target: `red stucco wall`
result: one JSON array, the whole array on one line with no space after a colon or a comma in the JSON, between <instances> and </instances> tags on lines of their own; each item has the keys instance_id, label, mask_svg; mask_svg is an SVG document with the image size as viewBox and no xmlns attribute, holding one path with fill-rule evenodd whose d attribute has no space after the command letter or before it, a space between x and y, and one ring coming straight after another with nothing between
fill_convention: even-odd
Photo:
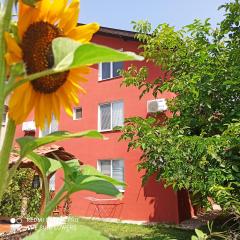
<instances>
[{"instance_id":1,"label":"red stucco wall","mask_svg":"<svg viewBox=\"0 0 240 240\"><path fill-rule=\"evenodd\" d=\"M127 152L127 143L123 141L117 142L121 132L107 132L103 133L107 140L80 139L76 139L58 143L63 146L65 150L73 154L86 164L97 166L97 160L102 159L123 159L125 166L125 179L127 186L119 205L105 206L111 213L108 217L114 217L126 220L134 220L162 222L178 223L179 219L178 199L178 195L170 188L165 189L162 183L157 183L152 177L144 187L141 186L141 178L143 172L137 172L137 164L141 155L141 151L135 151ZM88 77L89 82L81 85L87 90L87 95L80 95L80 106L82 107L83 117L81 120L73 120L67 116L64 112L62 112L58 130L66 130L74 132L98 128L98 105L101 103L119 100L123 100L124 104L124 118L135 116L147 117L147 100L153 99L152 95L148 94L139 100L140 92L135 88L131 87L127 88L120 85L122 80L121 77L105 81L98 82L98 65L91 67L91 72ZM71 215L92 216L94 208L85 197L94 196L90 191L89 192L76 193L72 196ZM96 35L92 41L96 43L106 45L118 49L123 48L124 51L137 51L138 43L130 40L126 41L120 38L116 38L107 36ZM157 67L151 66L150 80L162 74ZM61 184L62 172L57 172L57 189ZM160 98L167 98L175 96L171 93L166 93L157 97ZM127 68L131 63L124 63L124 68ZM147 63L141 62L135 63L140 66ZM22 131L18 128L18 136L22 135ZM31 121L32 116L28 117ZM101 197L106 198L106 195Z\"/></svg>"}]
</instances>

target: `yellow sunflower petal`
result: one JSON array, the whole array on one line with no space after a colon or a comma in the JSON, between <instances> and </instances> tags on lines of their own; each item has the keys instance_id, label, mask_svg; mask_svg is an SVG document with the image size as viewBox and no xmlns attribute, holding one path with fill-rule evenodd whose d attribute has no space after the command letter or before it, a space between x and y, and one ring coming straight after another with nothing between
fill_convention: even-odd
<instances>
[{"instance_id":1,"label":"yellow sunflower petal","mask_svg":"<svg viewBox=\"0 0 240 240\"><path fill-rule=\"evenodd\" d=\"M60 118L60 102L57 95L56 94L52 94L51 96L52 100L53 112L55 117L59 122Z\"/></svg>"},{"instance_id":2,"label":"yellow sunflower petal","mask_svg":"<svg viewBox=\"0 0 240 240\"><path fill-rule=\"evenodd\" d=\"M75 81L76 82L86 82L89 80L83 77L82 76L80 71L78 70L73 69L71 70L70 71L68 77L69 78Z\"/></svg>"},{"instance_id":3,"label":"yellow sunflower petal","mask_svg":"<svg viewBox=\"0 0 240 240\"><path fill-rule=\"evenodd\" d=\"M18 20L22 20L25 14L28 10L29 8L30 10L30 6L27 5L22 2L22 0L19 0L18 4L19 2L18 11Z\"/></svg>"},{"instance_id":4,"label":"yellow sunflower petal","mask_svg":"<svg viewBox=\"0 0 240 240\"><path fill-rule=\"evenodd\" d=\"M66 96L66 92L65 94L63 87L59 89L56 93L58 96L60 100L62 105L63 105L65 112L71 117L73 116L72 107L70 102L69 101L68 93Z\"/></svg>"},{"instance_id":5,"label":"yellow sunflower petal","mask_svg":"<svg viewBox=\"0 0 240 240\"><path fill-rule=\"evenodd\" d=\"M52 108L53 110L52 103L52 99L50 94L45 94L43 99L43 103L45 107L44 109L46 114L46 118L48 125L49 126L52 120L52 114L53 116Z\"/></svg>"},{"instance_id":6,"label":"yellow sunflower petal","mask_svg":"<svg viewBox=\"0 0 240 240\"><path fill-rule=\"evenodd\" d=\"M37 8L28 8L21 14L23 14L21 18L18 19L18 31L20 39L22 39L23 35L29 26L32 24L39 12L39 8L35 7Z\"/></svg>"},{"instance_id":7,"label":"yellow sunflower petal","mask_svg":"<svg viewBox=\"0 0 240 240\"><path fill-rule=\"evenodd\" d=\"M4 35L7 46L7 52L12 54L15 55L16 58L21 59L22 57L22 52L21 48L20 48L15 40L11 35L10 33L6 32L5 31Z\"/></svg>"},{"instance_id":8,"label":"yellow sunflower petal","mask_svg":"<svg viewBox=\"0 0 240 240\"><path fill-rule=\"evenodd\" d=\"M39 119L41 114L39 110L39 105L40 97L39 95L41 94L36 94L36 98L35 107L34 115L35 123L36 127L39 127L39 124L40 120Z\"/></svg>"},{"instance_id":9,"label":"yellow sunflower petal","mask_svg":"<svg viewBox=\"0 0 240 240\"><path fill-rule=\"evenodd\" d=\"M67 34L66 35L71 38L75 40L79 41L83 43L89 42L91 39L94 33L96 33L99 29L99 24L95 23L91 23L89 24L88 24L80 26L74 28Z\"/></svg>"},{"instance_id":10,"label":"yellow sunflower petal","mask_svg":"<svg viewBox=\"0 0 240 240\"><path fill-rule=\"evenodd\" d=\"M39 99L38 105L38 109L35 110L38 112L38 122L35 124L42 129L44 129L45 121L46 117L45 113L48 106L46 106L44 104L44 94L40 94ZM46 109L44 108L46 107Z\"/></svg>"},{"instance_id":11,"label":"yellow sunflower petal","mask_svg":"<svg viewBox=\"0 0 240 240\"><path fill-rule=\"evenodd\" d=\"M37 6L37 9L39 9L38 14L35 18L34 22L43 21L48 21L48 15L51 8L51 4L50 0L42 0L39 2L39 6Z\"/></svg>"},{"instance_id":12,"label":"yellow sunflower petal","mask_svg":"<svg viewBox=\"0 0 240 240\"><path fill-rule=\"evenodd\" d=\"M84 67L80 67L69 70L72 71L73 73L84 74L89 74L91 70L89 67L83 66Z\"/></svg>"},{"instance_id":13,"label":"yellow sunflower petal","mask_svg":"<svg viewBox=\"0 0 240 240\"><path fill-rule=\"evenodd\" d=\"M48 14L48 20L47 18L48 22L49 22L53 24L58 20L60 19L66 7L68 1L66 0L53 0L53 2L50 7Z\"/></svg>"},{"instance_id":14,"label":"yellow sunflower petal","mask_svg":"<svg viewBox=\"0 0 240 240\"><path fill-rule=\"evenodd\" d=\"M79 0L73 0L69 6L70 7L66 8L59 22L59 27L64 31L65 35L73 29L76 25L78 20L79 10Z\"/></svg>"},{"instance_id":15,"label":"yellow sunflower petal","mask_svg":"<svg viewBox=\"0 0 240 240\"><path fill-rule=\"evenodd\" d=\"M27 118L32 109L32 105L30 103L29 98L26 98L27 93L28 95L29 84L23 84L14 91L10 99L9 104L9 117L12 119L18 124L22 123L23 120ZM24 104L24 108L23 106Z\"/></svg>"},{"instance_id":16,"label":"yellow sunflower petal","mask_svg":"<svg viewBox=\"0 0 240 240\"><path fill-rule=\"evenodd\" d=\"M13 65L11 64L17 63L22 61L22 59L17 57L13 54L9 53L6 53L5 56L6 61L8 66Z\"/></svg>"}]
</instances>

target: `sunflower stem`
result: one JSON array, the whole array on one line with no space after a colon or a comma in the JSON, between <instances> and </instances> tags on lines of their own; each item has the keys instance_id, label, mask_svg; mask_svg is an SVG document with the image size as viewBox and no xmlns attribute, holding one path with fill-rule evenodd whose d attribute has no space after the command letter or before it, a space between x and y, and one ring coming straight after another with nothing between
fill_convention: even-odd
<instances>
[{"instance_id":1,"label":"sunflower stem","mask_svg":"<svg viewBox=\"0 0 240 240\"><path fill-rule=\"evenodd\" d=\"M9 175L8 167L9 163L10 153L12 149L12 146L15 134L16 127L15 122L11 119L8 120L7 128L3 144L2 149L0 153L0 171L1 175L0 182L0 201L1 201L4 191L7 186L8 179Z\"/></svg>"},{"instance_id":2,"label":"sunflower stem","mask_svg":"<svg viewBox=\"0 0 240 240\"><path fill-rule=\"evenodd\" d=\"M47 203L49 204L47 204L43 214L41 216L42 219L46 221L39 221L41 222L37 225L37 229L41 228L46 222L47 218L52 212L61 201L66 190L65 189L65 185L63 185L52 200Z\"/></svg>"},{"instance_id":3,"label":"sunflower stem","mask_svg":"<svg viewBox=\"0 0 240 240\"><path fill-rule=\"evenodd\" d=\"M2 122L3 118L3 114L5 110L4 104L5 98L4 92L6 76L6 64L5 59L6 45L4 37L4 33L9 29L12 13L12 9L14 1L15 0L8 0L5 5L4 7L4 11L2 12L0 12L0 136L1 134Z\"/></svg>"}]
</instances>

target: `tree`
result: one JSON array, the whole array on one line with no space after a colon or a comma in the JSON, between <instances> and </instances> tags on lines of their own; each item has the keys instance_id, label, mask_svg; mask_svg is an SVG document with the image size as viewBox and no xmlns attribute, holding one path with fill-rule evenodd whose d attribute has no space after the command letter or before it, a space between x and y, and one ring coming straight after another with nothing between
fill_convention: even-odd
<instances>
[{"instance_id":1,"label":"tree","mask_svg":"<svg viewBox=\"0 0 240 240\"><path fill-rule=\"evenodd\" d=\"M173 116L163 121L158 121L160 113L146 119L138 117L127 119L121 139L130 140L129 149L141 148L143 152L139 165L139 169L147 169L146 174L142 180L146 180L152 174L157 172L157 178L165 180L166 185L172 185L175 190L184 188L193 193L201 196L203 204L207 204L207 196L211 197L225 209L231 208L236 215L240 216L240 116L240 25L240 2L236 0L219 7L225 10L225 18L214 30L211 26L208 19L204 22L197 20L180 30L176 30L167 24L161 24L151 33L151 23L145 22L134 22L134 29L138 32L136 36L141 42L142 55L148 60L160 66L165 73L152 82L148 82L148 68L144 67L138 69L134 66L123 72L124 80L123 84L127 86L135 86L142 91L141 97L146 93L151 91L154 97L165 91L175 92L176 97L168 101L168 106Z\"/></svg>"}]
</instances>

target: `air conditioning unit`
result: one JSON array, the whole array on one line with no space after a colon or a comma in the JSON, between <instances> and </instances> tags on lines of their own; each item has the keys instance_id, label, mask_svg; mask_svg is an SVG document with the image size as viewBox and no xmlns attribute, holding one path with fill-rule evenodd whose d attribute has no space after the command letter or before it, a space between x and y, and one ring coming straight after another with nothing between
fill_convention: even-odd
<instances>
[{"instance_id":1,"label":"air conditioning unit","mask_svg":"<svg viewBox=\"0 0 240 240\"><path fill-rule=\"evenodd\" d=\"M26 121L28 122L23 122L22 127L22 131L35 131L36 129L35 122L33 121Z\"/></svg>"},{"instance_id":2,"label":"air conditioning unit","mask_svg":"<svg viewBox=\"0 0 240 240\"><path fill-rule=\"evenodd\" d=\"M165 111L167 110L167 106L166 101L163 97L162 99L158 99L152 100L147 101L147 112L150 113L154 113L158 112Z\"/></svg>"}]
</instances>

